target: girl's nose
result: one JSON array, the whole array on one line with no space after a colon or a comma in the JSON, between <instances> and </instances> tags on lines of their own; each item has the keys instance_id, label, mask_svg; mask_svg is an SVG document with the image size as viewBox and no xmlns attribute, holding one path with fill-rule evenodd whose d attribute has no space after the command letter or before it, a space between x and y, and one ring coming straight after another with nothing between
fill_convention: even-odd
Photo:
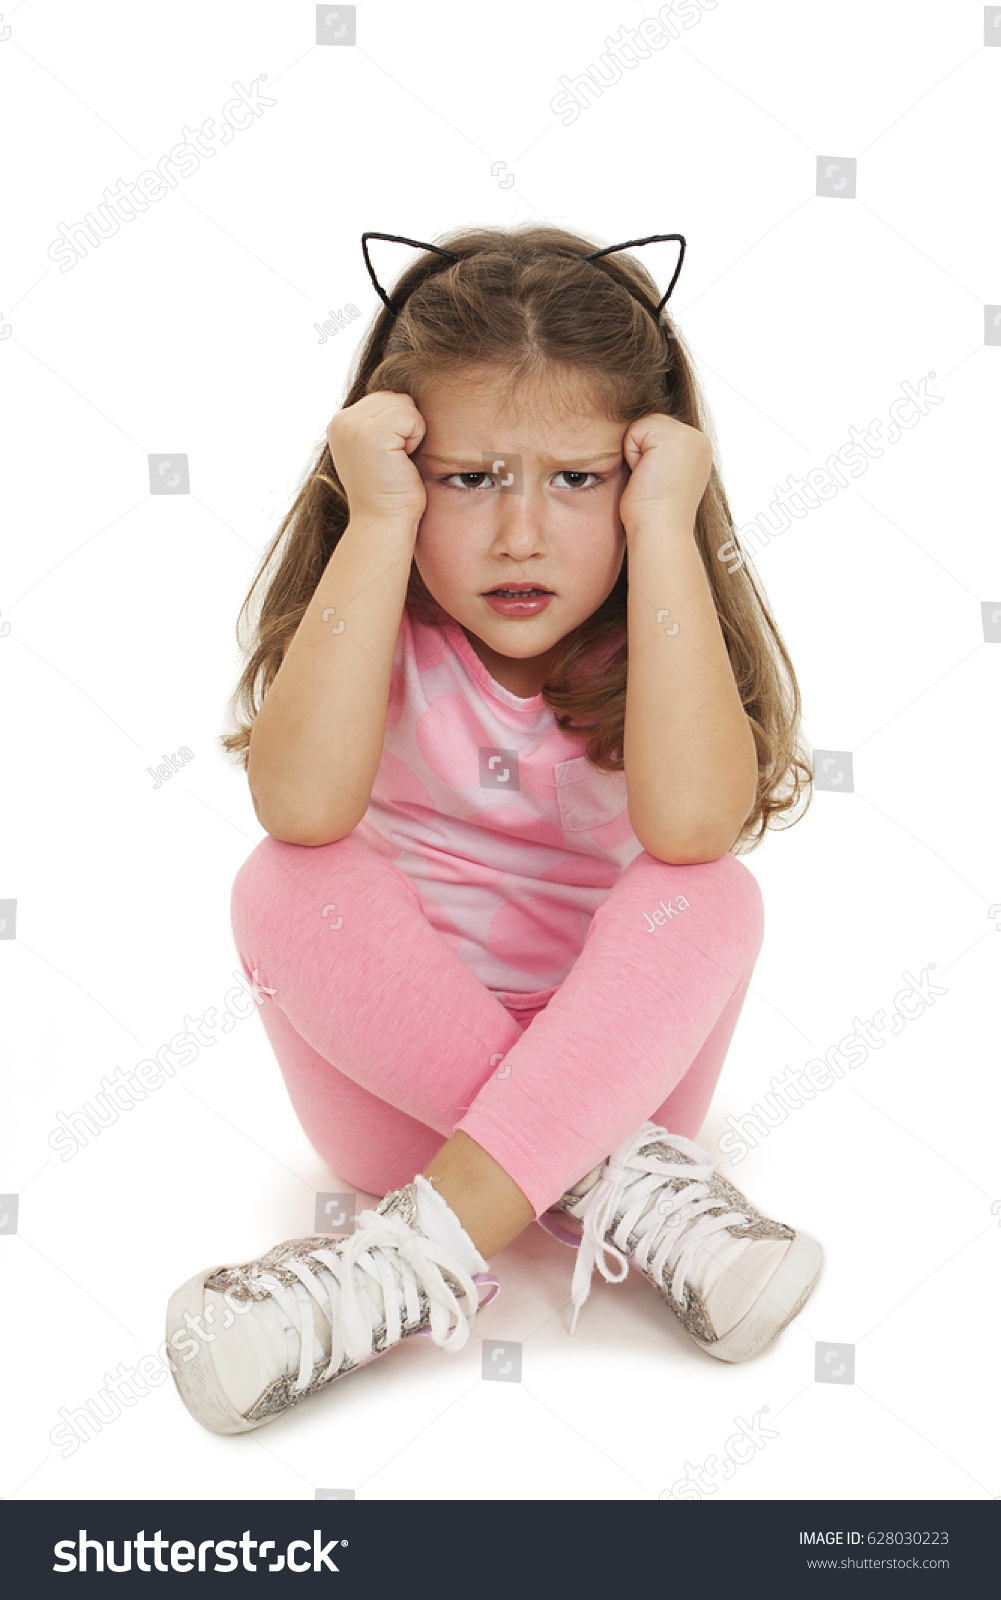
<instances>
[{"instance_id":1,"label":"girl's nose","mask_svg":"<svg viewBox=\"0 0 1001 1600\"><path fill-rule=\"evenodd\" d=\"M546 544L544 531L545 513L544 507L537 503L529 493L510 493L498 492L496 502L495 543L519 557L543 550Z\"/></svg>"}]
</instances>

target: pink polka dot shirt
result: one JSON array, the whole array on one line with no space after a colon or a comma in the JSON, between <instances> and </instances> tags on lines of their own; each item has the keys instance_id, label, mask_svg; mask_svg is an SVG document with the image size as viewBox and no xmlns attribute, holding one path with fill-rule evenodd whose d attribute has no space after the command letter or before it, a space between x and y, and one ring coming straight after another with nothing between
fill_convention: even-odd
<instances>
[{"instance_id":1,"label":"pink polka dot shirt","mask_svg":"<svg viewBox=\"0 0 1001 1600\"><path fill-rule=\"evenodd\" d=\"M562 732L540 694L522 699L495 681L473 650L459 624L449 619L442 629L419 624L404 607L395 653L383 753L367 811L356 831L361 838L413 881L428 921L502 1003L529 1007L562 983L580 953L593 915L622 871L642 849L630 826L625 774L600 772L584 756L585 739Z\"/></svg>"}]
</instances>

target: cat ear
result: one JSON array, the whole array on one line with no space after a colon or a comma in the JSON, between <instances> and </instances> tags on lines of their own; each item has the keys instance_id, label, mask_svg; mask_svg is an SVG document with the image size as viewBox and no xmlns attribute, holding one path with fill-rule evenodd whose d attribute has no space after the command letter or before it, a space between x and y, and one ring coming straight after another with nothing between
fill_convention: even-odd
<instances>
[{"instance_id":1,"label":"cat ear","mask_svg":"<svg viewBox=\"0 0 1001 1600\"><path fill-rule=\"evenodd\" d=\"M458 255L433 244L387 233L373 232L365 232L361 237L362 248L366 267L375 289L384 303L393 315L397 315L398 308L394 306L374 271L368 248L368 241L373 239L412 247L416 250L436 253L453 261L461 259ZM404 269L402 266L397 274L397 279Z\"/></svg>"},{"instance_id":2,"label":"cat ear","mask_svg":"<svg viewBox=\"0 0 1001 1600\"><path fill-rule=\"evenodd\" d=\"M675 242L679 245L676 262L666 291L658 304L656 314L658 319L663 308L673 292L682 268L686 249L686 241L683 235L674 233L661 235L653 235L631 240L596 251L584 259L593 260L620 251L668 241ZM650 267L652 274L658 282L663 281L668 272L655 271ZM664 252L658 251L654 253L655 260L663 257ZM673 261L673 249L670 254Z\"/></svg>"}]
</instances>

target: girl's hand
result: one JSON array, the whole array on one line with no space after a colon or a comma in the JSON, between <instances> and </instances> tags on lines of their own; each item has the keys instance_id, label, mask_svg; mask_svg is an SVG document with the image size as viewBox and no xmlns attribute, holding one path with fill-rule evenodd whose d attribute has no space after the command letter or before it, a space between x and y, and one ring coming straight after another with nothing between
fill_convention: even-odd
<instances>
[{"instance_id":1,"label":"girl's hand","mask_svg":"<svg viewBox=\"0 0 1001 1600\"><path fill-rule=\"evenodd\" d=\"M694 528L696 514L708 483L713 458L711 440L701 431L664 414L651 413L628 426L621 449L632 474L619 502L619 515L628 534L639 525Z\"/></svg>"},{"instance_id":2,"label":"girl's hand","mask_svg":"<svg viewBox=\"0 0 1001 1600\"><path fill-rule=\"evenodd\" d=\"M389 391L375 391L335 414L328 427L327 436L333 462L346 493L351 517L373 517L417 524L425 511L427 499L422 477L409 456L419 447L427 426L410 396Z\"/></svg>"}]
</instances>

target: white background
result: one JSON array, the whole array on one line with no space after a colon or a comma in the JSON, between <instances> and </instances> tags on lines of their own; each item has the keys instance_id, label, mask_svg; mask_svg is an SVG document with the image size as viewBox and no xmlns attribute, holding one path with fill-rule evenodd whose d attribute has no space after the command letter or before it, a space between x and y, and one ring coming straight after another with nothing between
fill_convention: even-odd
<instances>
[{"instance_id":1,"label":"white background","mask_svg":"<svg viewBox=\"0 0 1001 1600\"><path fill-rule=\"evenodd\" d=\"M655 10L623 0L487 8L361 0L354 48L316 46L312 4L75 4L27 0L5 12L0 57L7 226L1 284L5 529L0 605L4 773L0 898L17 899L17 939L1 943L4 1035L2 1191L20 1194L19 1233L0 1239L6 1294L2 1497L306 1497L333 1485L367 1498L657 1498L759 1412L775 1436L706 1498L1001 1496L997 1451L997 1023L987 1007L1001 953L996 684L1001 652L983 640L980 602L1001 600L997 537L998 348L984 347L984 306L1001 303L995 145L1001 49L984 48L983 6L905 0L717 5L565 127L549 102L619 32ZM258 1019L245 1020L68 1162L47 1144L58 1111L69 1112L224 996L238 965L228 919L232 877L261 836L242 771L216 745L240 665L233 624L250 579L341 396L350 359L378 305L358 244L365 228L434 239L454 225L550 220L604 243L680 230L690 249L672 304L704 382L737 526L764 510L780 483L821 463L931 371L940 403L852 485L761 551L756 563L801 679L808 745L853 752L855 793L818 793L804 821L745 859L765 892L767 938L701 1142L711 1146L780 1071L825 1051L929 964L948 994L764 1140L730 1175L758 1205L823 1241L826 1270L803 1314L762 1357L734 1368L704 1358L637 1273L620 1289L597 1280L573 1340L567 1335L572 1254L534 1225L492 1262L504 1286L458 1357L412 1342L252 1437L214 1438L191 1421L168 1381L66 1456L50 1438L62 1408L82 1408L116 1368L157 1350L167 1294L201 1266L244 1259L313 1225L314 1192L345 1187L307 1145ZM147 211L62 273L47 248L123 177L134 178L260 75L275 104ZM191 495L150 497L149 452L188 454ZM481 1338L522 1342L521 1384L481 1380ZM856 200L817 197L817 156L859 158ZM816 1340L856 1345L854 1385L814 1382ZM323 345L313 325L351 302L363 317ZM184 744L195 759L157 790L147 770ZM642 256L666 287L672 246Z\"/></svg>"}]
</instances>

